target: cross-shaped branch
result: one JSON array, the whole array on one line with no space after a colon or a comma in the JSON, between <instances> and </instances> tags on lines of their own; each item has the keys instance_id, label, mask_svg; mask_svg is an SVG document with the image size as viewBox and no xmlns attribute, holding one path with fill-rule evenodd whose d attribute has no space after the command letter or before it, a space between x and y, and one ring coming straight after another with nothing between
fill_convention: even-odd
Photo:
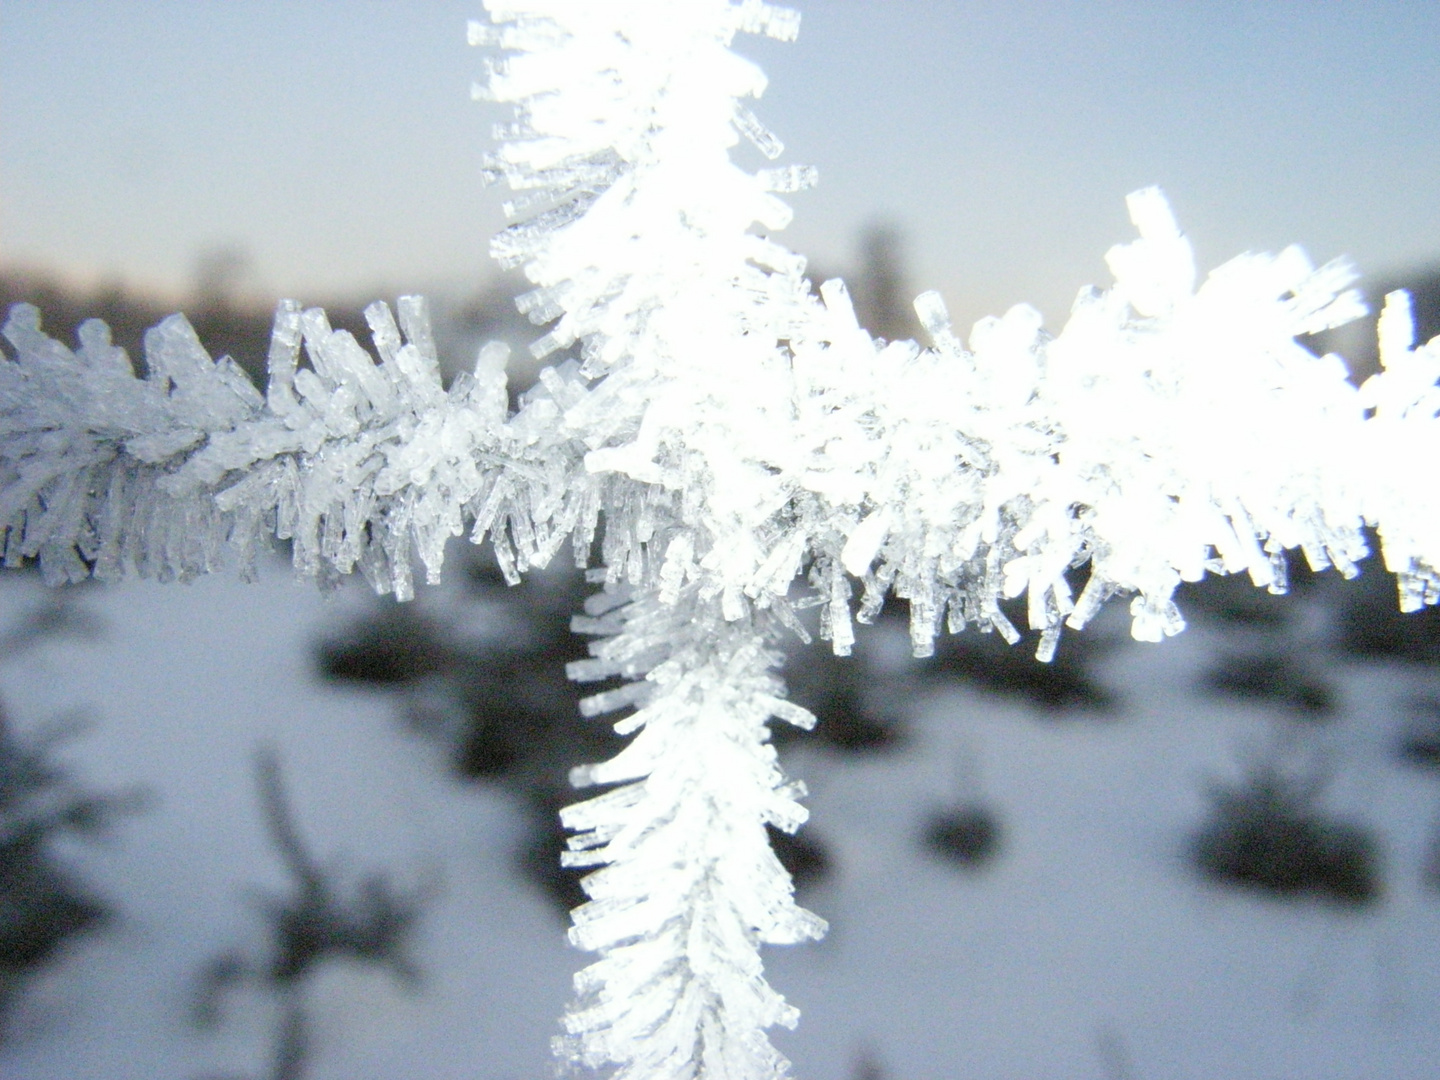
<instances>
[{"instance_id":1,"label":"cross-shaped branch","mask_svg":"<svg viewBox=\"0 0 1440 1080\"><path fill-rule=\"evenodd\" d=\"M799 827L803 788L781 777L765 726L772 717L808 726L815 718L784 699L772 637L803 630L796 607L819 606L821 633L841 655L891 592L909 601L914 652L924 656L941 627L1019 637L998 602L1025 595L1041 661L1052 657L1063 625L1081 629L1108 597L1130 594L1135 637L1155 641L1184 628L1172 590L1207 573L1248 573L1256 585L1284 592L1287 551L1349 576L1367 552L1361 527L1377 526L1406 611L1440 599L1440 502L1411 480L1416 462L1434 459L1440 347L1413 349L1404 297L1391 297L1380 327L1384 371L1356 390L1336 356L1317 357L1296 340L1362 313L1345 264L1313 268L1299 249L1234 259L1197 284L1191 249L1157 189L1129 196L1139 238L1108 253L1114 285L1080 293L1065 329L1052 338L1029 306L980 322L963 344L933 292L915 301L931 345L876 341L859 327L841 281L810 291L802 260L767 237L791 218L779 195L814 183L806 167L740 168L729 155L742 138L773 160L783 148L743 102L763 93L764 74L728 49L737 31L793 38L799 16L757 0L487 0L494 24L472 26L472 41L502 51L479 95L517 106L488 168L517 191L492 253L535 283L518 304L548 331L532 348L538 357L579 346L508 414L502 346L486 346L472 373L443 389L423 301L368 309L375 354L289 301L278 309L263 398L225 357L214 363L179 315L146 335L147 377L138 380L101 323L83 325L77 352L43 335L35 309L15 308L5 331L17 358L0 366L0 520L8 565L37 557L50 581L210 572L231 548L246 568L269 535L292 539L297 571L326 579L360 569L377 589L409 597L415 557L435 580L449 536L490 537L507 578L548 561L567 540L600 589L573 627L597 638L572 678L622 681L584 700L587 716L628 709L616 729L636 737L614 760L575 770L576 785L617 785L566 811L574 865L596 865L570 937L602 958L579 975L560 1055L628 1078L778 1076L786 1066L762 1032L797 1015L763 980L757 944L819 937L824 922L797 907L762 826ZM1074 597L1066 572L1089 564L1088 584Z\"/></svg>"}]
</instances>

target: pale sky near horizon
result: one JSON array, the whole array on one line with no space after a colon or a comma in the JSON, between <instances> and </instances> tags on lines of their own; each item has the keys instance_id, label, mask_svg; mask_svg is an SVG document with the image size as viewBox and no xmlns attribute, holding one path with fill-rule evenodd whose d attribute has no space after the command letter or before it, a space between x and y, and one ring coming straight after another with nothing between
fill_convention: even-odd
<instances>
[{"instance_id":1,"label":"pale sky near horizon","mask_svg":"<svg viewBox=\"0 0 1440 1080\"><path fill-rule=\"evenodd\" d=\"M784 161L819 165L821 187L790 197L797 221L779 238L820 266L844 269L867 222L893 221L906 239L913 290L938 286L963 320L1028 299L1058 322L1079 285L1106 282L1104 250L1130 237L1123 195L1152 182L1166 189L1206 268L1241 251L1301 242L1318 261L1345 254L1376 276L1440 260L1440 3L1387 0L1317 2L981 0L811 0L796 45L741 38L736 47L765 67L772 85L755 110L788 143ZM500 224L498 192L481 188L477 173L497 111L468 100L482 57L464 44L465 20L481 14L478 0L0 0L0 265L184 296L202 251L233 246L249 254L253 292L309 299L464 286L490 275L485 240Z\"/></svg>"}]
</instances>

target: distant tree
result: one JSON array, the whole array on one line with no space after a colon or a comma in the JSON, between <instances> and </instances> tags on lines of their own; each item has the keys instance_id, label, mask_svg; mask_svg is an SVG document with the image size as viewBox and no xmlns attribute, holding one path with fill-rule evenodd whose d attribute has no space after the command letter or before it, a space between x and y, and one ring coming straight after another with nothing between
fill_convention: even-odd
<instances>
[{"instance_id":1,"label":"distant tree","mask_svg":"<svg viewBox=\"0 0 1440 1080\"><path fill-rule=\"evenodd\" d=\"M876 337L889 341L910 340L919 337L923 332L911 303L913 294L907 279L902 235L896 226L878 223L867 228L861 237L859 266L850 281L856 316L861 325Z\"/></svg>"},{"instance_id":2,"label":"distant tree","mask_svg":"<svg viewBox=\"0 0 1440 1080\"><path fill-rule=\"evenodd\" d=\"M1341 582L1298 565L1289 580L1291 596L1282 597L1255 590L1237 578L1215 578L1182 587L1180 599L1197 620L1223 633L1220 656L1198 678L1201 691L1257 706L1273 733L1265 748L1249 750L1236 779L1208 783L1209 818L1192 837L1189 852L1193 865L1212 882L1287 900L1325 900L1356 910L1374 908L1385 896L1385 876L1399 868L1384 865L1383 839L1371 824L1339 816L1325 805L1333 780L1348 766L1343 759L1321 751L1326 728L1345 721L1341 676L1345 669L1374 664L1401 665L1420 675L1440 669L1440 613L1431 608L1402 617L1394 610L1395 576L1378 566L1355 582ZM1440 708L1426 695L1400 690L1380 711L1394 727L1394 761L1426 771L1440 763Z\"/></svg>"},{"instance_id":3,"label":"distant tree","mask_svg":"<svg viewBox=\"0 0 1440 1080\"><path fill-rule=\"evenodd\" d=\"M54 723L27 739L17 732L0 705L0 1042L8 1036L8 1020L26 980L40 969L62 957L79 938L111 923L117 914L113 906L82 879L55 850L56 841L68 836L91 839L105 835L120 816L138 810L145 802L139 791L102 793L86 788L57 757L58 748L84 726L74 721ZM93 632L94 626L67 604L51 601L34 607L0 635L0 661L13 659L52 635Z\"/></svg>"},{"instance_id":4,"label":"distant tree","mask_svg":"<svg viewBox=\"0 0 1440 1080\"><path fill-rule=\"evenodd\" d=\"M407 948L423 906L422 894L401 894L383 874L370 874L353 884L339 882L306 850L285 795L278 754L271 747L256 753L256 774L266 831L295 887L287 896L265 898L261 905L271 947L264 957L249 957L231 950L214 957L200 975L192 1015L197 1024L205 1028L219 1023L224 993L245 983L277 998L281 1008L270 1080L301 1080L313 1052L305 998L306 984L325 961L348 959L389 971L404 987L418 986L420 973Z\"/></svg>"},{"instance_id":5,"label":"distant tree","mask_svg":"<svg viewBox=\"0 0 1440 1080\"><path fill-rule=\"evenodd\" d=\"M1215 782L1209 790L1214 818L1193 838L1192 857L1203 874L1218 882L1266 892L1283 897L1311 897L1358 909L1373 904L1382 893L1378 842L1371 829L1327 815L1316 802L1324 789L1323 777L1295 778L1274 762L1264 762L1252 768L1237 784Z\"/></svg>"}]
</instances>

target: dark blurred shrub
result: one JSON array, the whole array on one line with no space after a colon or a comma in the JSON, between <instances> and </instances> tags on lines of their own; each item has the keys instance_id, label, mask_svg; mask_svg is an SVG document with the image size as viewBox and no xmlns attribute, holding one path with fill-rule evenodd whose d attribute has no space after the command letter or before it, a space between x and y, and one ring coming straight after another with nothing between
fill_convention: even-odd
<instances>
[{"instance_id":1,"label":"dark blurred shrub","mask_svg":"<svg viewBox=\"0 0 1440 1080\"><path fill-rule=\"evenodd\" d=\"M137 809L143 803L138 793L102 794L83 789L53 755L58 744L76 732L76 725L55 726L29 742L18 737L0 711L0 1040L4 1037L3 1021L26 977L55 960L79 937L107 925L116 915L110 905L90 888L54 851L56 841L68 836L90 838L102 835L120 814Z\"/></svg>"},{"instance_id":2,"label":"dark blurred shrub","mask_svg":"<svg viewBox=\"0 0 1440 1080\"><path fill-rule=\"evenodd\" d=\"M1301 783L1272 767L1255 768L1236 785L1215 784L1210 791L1212 819L1193 839L1191 861L1204 876L1218 883L1245 888L1281 898L1315 898L1353 909L1370 906L1380 898L1381 886L1378 843L1371 830L1324 815L1315 804L1322 785L1317 782Z\"/></svg>"},{"instance_id":3,"label":"dark blurred shrub","mask_svg":"<svg viewBox=\"0 0 1440 1080\"><path fill-rule=\"evenodd\" d=\"M1309 718L1323 718L1335 710L1335 694L1328 680L1310 669L1303 660L1285 652L1261 655L1240 655L1224 658L1207 672L1201 682L1211 691L1252 700Z\"/></svg>"},{"instance_id":4,"label":"dark blurred shrub","mask_svg":"<svg viewBox=\"0 0 1440 1080\"><path fill-rule=\"evenodd\" d=\"M979 869L989 864L998 854L1001 848L1002 832L998 817L988 807L977 803L957 807L933 814L926 823L923 836L925 848L932 856L956 866L969 869Z\"/></svg>"}]
</instances>

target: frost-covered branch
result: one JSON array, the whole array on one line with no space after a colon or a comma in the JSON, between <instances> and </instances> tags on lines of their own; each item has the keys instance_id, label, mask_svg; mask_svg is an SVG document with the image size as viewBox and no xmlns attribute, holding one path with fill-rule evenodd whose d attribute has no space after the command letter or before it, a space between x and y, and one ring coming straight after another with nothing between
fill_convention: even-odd
<instances>
[{"instance_id":1,"label":"frost-covered branch","mask_svg":"<svg viewBox=\"0 0 1440 1080\"><path fill-rule=\"evenodd\" d=\"M793 943L822 936L825 922L793 904L791 880L770 848L765 823L793 832L808 816L796 800L804 786L783 781L765 723L773 717L809 728L816 718L786 698L774 669L783 658L770 644L780 626L762 615L730 621L692 585L670 602L649 594L630 600L614 590L592 597L573 629L600 637L589 647L593 658L570 664L571 677L586 682L618 676L631 681L583 700L582 712L598 715L635 705L615 729L636 736L615 759L573 770L575 785L620 784L561 813L565 824L577 832L563 861L572 866L605 865L583 880L590 902L575 910L571 941L602 956L575 978L579 1000L563 1021L569 1036L556 1041L561 1058L593 1067L617 1066L616 1080L666 1077L750 1078L782 1075L787 1064L763 1035L775 1023L793 1027L799 1015L764 980L758 949L760 943Z\"/></svg>"},{"instance_id":2,"label":"frost-covered branch","mask_svg":"<svg viewBox=\"0 0 1440 1080\"><path fill-rule=\"evenodd\" d=\"M521 266L538 287L521 300L538 322L555 321L536 352L583 341L584 374L604 381L566 421L582 424L588 471L635 481L605 512L626 559L606 558L610 576L672 596L689 581L733 619L756 607L789 617L785 597L797 573L806 573L825 608L821 631L841 654L850 649L852 613L866 622L889 590L910 600L914 651L926 655L937 631L973 624L1018 640L998 601L1026 594L1042 660L1052 656L1062 625L1082 626L1109 595L1138 592L1131 606L1136 637L1153 641L1184 627L1171 593L1208 572L1248 572L1256 584L1284 591L1286 549L1348 573L1366 552L1361 527L1368 522L1406 546L1386 553L1409 599L1434 597L1440 537L1407 499L1366 494L1373 469L1396 475L1395 437L1365 419L1365 405L1336 356L1317 357L1296 339L1363 314L1345 263L1315 269L1300 250L1238 257L1198 285L1192 251L1157 189L1134 193L1129 206L1141 237L1108 253L1115 285L1081 293L1063 330L1052 338L1029 306L978 323L966 344L954 333L937 294L916 301L933 345L876 341L858 326L842 282L810 292L800 259L763 236L790 217L773 193L806 185L811 169L744 171L728 155L743 138L772 158L781 147L743 102L764 92L764 75L727 48L740 29L793 36L797 18L765 3L700 0L686 5L508 0L490 4L498 28L475 28L471 37L514 53L493 67L483 97L517 104L517 118L492 160L493 173L525 194L507 207L519 220L494 241L497 258ZM1089 562L1090 582L1076 599L1065 572ZM858 612L852 612L852 576L866 586Z\"/></svg>"},{"instance_id":3,"label":"frost-covered branch","mask_svg":"<svg viewBox=\"0 0 1440 1080\"><path fill-rule=\"evenodd\" d=\"M486 346L471 373L443 390L424 302L409 296L400 300L398 324L382 302L366 310L379 363L345 331L332 331L323 312L284 301L277 312L269 359L269 386L263 398L228 356L213 362L182 315L169 318L145 335L147 376L139 378L103 323L93 320L80 327L78 352L44 335L35 308L17 305L3 331L17 356L0 364L0 521L7 565L37 557L50 581L121 577L127 567L165 579L212 571L231 553L249 571L258 546L272 535L292 541L296 571L309 576L363 572L379 591L410 596L413 559L418 556L433 580L439 573L445 541L467 527L512 529L518 552L501 536L509 571L544 560L575 529L590 492L575 481L578 457L549 437L555 406L544 388L508 424L503 345ZM547 384L563 392L563 380L552 374ZM299 366L302 343L309 363Z\"/></svg>"},{"instance_id":4,"label":"frost-covered branch","mask_svg":"<svg viewBox=\"0 0 1440 1080\"><path fill-rule=\"evenodd\" d=\"M1130 197L1140 240L1111 250L1112 288L1083 291L1058 336L1027 306L981 322L962 343L935 293L916 301L932 345L876 341L857 325L842 282L810 291L801 259L755 231L783 228L791 212L775 195L814 181L803 166L748 172L729 159L742 138L772 158L781 147L744 102L764 91L764 74L728 49L739 30L793 37L797 15L754 0L585 4L508 0L471 37L507 50L481 94L518 106L490 168L519 192L493 251L536 282L520 304L550 331L533 346L541 354L579 342L582 363L549 370L517 417L505 416L499 346L446 395L420 303L401 304L407 342L383 305L369 309L379 363L317 312L281 306L263 401L229 361L212 362L182 319L167 320L147 338L148 378L136 379L99 324L86 327L77 354L41 335L33 311L17 308L7 331L19 355L0 369L0 518L8 561L39 556L53 580L117 576L125 564L166 577L211 570L227 542L247 560L266 532L294 539L297 569L314 575L363 570L378 587L408 595L412 554L435 576L448 536L493 533L507 573L547 561L568 535L585 561L602 512L608 577L672 597L692 582L730 618L769 608L794 626L786 598L796 574L806 574L825 607L821 631L841 654L889 590L910 601L914 649L923 655L942 626L1016 634L998 601L1024 594L1046 658L1064 623L1081 627L1105 596L1132 592L1135 636L1154 640L1184 625L1170 598L1176 583L1212 572L1248 572L1257 584L1283 590L1286 549L1346 572L1365 554L1362 525L1378 524L1409 605L1436 598L1434 523L1397 468L1430 440L1426 350L1403 352L1403 315L1388 317L1387 365L1403 367L1408 406L1396 414L1397 373L1357 394L1336 357L1317 357L1295 339L1361 313L1344 264L1313 269L1301 251L1241 256L1197 285L1191 250L1157 190ZM1091 583L1073 598L1065 571L1089 562Z\"/></svg>"},{"instance_id":5,"label":"frost-covered branch","mask_svg":"<svg viewBox=\"0 0 1440 1080\"><path fill-rule=\"evenodd\" d=\"M100 323L83 326L78 354L42 335L34 309L17 308L5 332L18 354L0 365L0 520L7 563L37 556L51 580L208 571L228 544L248 559L264 533L293 539L296 567L312 576L362 570L379 589L409 595L412 555L436 575L448 536L492 537L505 576L548 561L568 538L584 565L604 524L595 579L606 588L578 629L602 635L576 677L632 680L588 700L594 714L635 706L617 727L637 737L615 760L580 770L578 781L624 785L568 810L576 864L596 865L572 937L602 957L582 974L561 1054L635 1079L778 1076L785 1068L762 1031L794 1016L762 979L756 946L818 935L824 924L792 905L788 880L765 845L765 822L793 829L804 818L765 741L767 719L807 720L784 700L765 641L779 626L806 635L795 606L819 605L821 633L841 655L891 592L909 601L913 651L924 656L941 628L1020 635L999 604L1023 596L1041 660L1052 657L1063 625L1080 629L1111 595L1130 594L1134 636L1154 641L1184 628L1173 590L1208 573L1247 573L1257 586L1285 591L1287 551L1350 575L1366 552L1364 526L1377 526L1406 610L1440 601L1440 500L1414 484L1415 463L1437 457L1440 341L1417 349L1403 301L1393 297L1381 322L1383 372L1356 390L1337 356L1316 356L1301 339L1362 314L1346 264L1313 267L1299 248L1231 260L1198 283L1192 251L1158 189L1129 196L1138 239L1110 250L1111 288L1083 290L1058 334L1024 304L957 335L936 293L915 301L930 343L877 341L858 325L843 282L810 288L801 258L769 239L792 215L779 196L813 184L813 168L769 166L750 172L730 158L742 141L773 162L783 147L748 105L766 88L764 73L729 49L737 32L793 38L799 15L759 0L485 0L493 23L472 26L471 40L499 51L477 96L516 107L487 169L516 192L492 253L535 285L518 303L546 333L531 347L538 357L579 346L507 416L502 347L483 350L474 375L443 391L422 305L402 300L398 327L382 304L368 310L378 362L318 313L281 306L263 399L227 360L212 362L182 319L169 319L147 337L148 377L138 380ZM1089 579L1076 597L1069 573L1089 564Z\"/></svg>"}]
</instances>

